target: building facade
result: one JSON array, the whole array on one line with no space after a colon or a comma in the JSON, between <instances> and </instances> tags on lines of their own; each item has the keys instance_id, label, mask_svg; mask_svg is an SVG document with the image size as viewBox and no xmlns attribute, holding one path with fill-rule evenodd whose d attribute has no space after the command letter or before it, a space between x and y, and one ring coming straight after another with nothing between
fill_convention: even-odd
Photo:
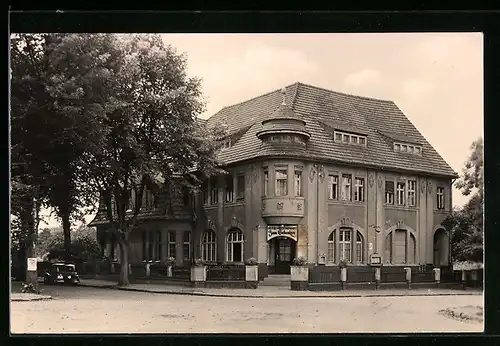
<instances>
[{"instance_id":1,"label":"building facade","mask_svg":"<svg viewBox=\"0 0 500 346\"><path fill-rule=\"evenodd\" d=\"M194 257L213 262L241 263L252 257L268 265L271 273L287 273L294 258L303 257L311 264L336 265L343 260L350 265L366 265L379 261L386 265L426 264L445 267L450 261L449 238L441 223L452 209L452 182L458 176L425 139L393 102L343 94L300 83L287 87L223 109L207 120L206 126L225 126L228 136L221 139L221 148L218 154L227 174L209 178L197 194L189 196L174 188L172 207L167 212L161 192L150 194L139 226L130 237L130 262L156 261L175 256L178 265L189 263ZM100 239L110 255L119 258L112 241L104 235ZM92 225L97 226L99 234L105 234L106 222L98 214Z\"/></svg>"}]
</instances>

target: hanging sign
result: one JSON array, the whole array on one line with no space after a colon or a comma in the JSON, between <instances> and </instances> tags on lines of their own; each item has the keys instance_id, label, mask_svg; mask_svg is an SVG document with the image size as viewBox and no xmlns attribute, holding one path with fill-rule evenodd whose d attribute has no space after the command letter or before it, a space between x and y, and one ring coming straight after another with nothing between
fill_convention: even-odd
<instances>
[{"instance_id":1,"label":"hanging sign","mask_svg":"<svg viewBox=\"0 0 500 346\"><path fill-rule=\"evenodd\" d=\"M272 226L267 226L267 239L268 241L274 238L279 237L286 237L294 240L297 241L297 236L298 228L297 226L279 225L270 225Z\"/></svg>"}]
</instances>

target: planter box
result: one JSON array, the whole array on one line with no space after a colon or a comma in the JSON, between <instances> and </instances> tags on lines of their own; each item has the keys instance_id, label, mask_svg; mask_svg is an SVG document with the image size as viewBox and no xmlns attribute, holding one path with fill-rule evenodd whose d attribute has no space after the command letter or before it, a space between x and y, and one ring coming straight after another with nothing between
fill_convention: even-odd
<instances>
[{"instance_id":1,"label":"planter box","mask_svg":"<svg viewBox=\"0 0 500 346\"><path fill-rule=\"evenodd\" d=\"M290 267L291 273L291 289L294 290L307 290L308 288L309 274L309 267L305 266L292 266Z\"/></svg>"},{"instance_id":2,"label":"planter box","mask_svg":"<svg viewBox=\"0 0 500 346\"><path fill-rule=\"evenodd\" d=\"M191 281L195 287L203 287L205 283L206 279L206 266L193 266L192 268L191 266L190 277Z\"/></svg>"},{"instance_id":3,"label":"planter box","mask_svg":"<svg viewBox=\"0 0 500 346\"><path fill-rule=\"evenodd\" d=\"M246 284L245 286L249 288L257 288L259 279L259 273L258 266L256 265L246 265L245 268L245 280Z\"/></svg>"}]
</instances>

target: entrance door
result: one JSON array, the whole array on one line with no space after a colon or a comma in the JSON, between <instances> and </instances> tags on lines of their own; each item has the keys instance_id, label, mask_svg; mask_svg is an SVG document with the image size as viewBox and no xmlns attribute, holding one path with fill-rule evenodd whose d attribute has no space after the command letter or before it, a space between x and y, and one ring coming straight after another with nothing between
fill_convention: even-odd
<instances>
[{"instance_id":1,"label":"entrance door","mask_svg":"<svg viewBox=\"0 0 500 346\"><path fill-rule=\"evenodd\" d=\"M292 239L286 238L275 238L275 247L276 251L275 258L275 268L274 272L277 274L290 274L290 266L295 255L295 243Z\"/></svg>"}]
</instances>

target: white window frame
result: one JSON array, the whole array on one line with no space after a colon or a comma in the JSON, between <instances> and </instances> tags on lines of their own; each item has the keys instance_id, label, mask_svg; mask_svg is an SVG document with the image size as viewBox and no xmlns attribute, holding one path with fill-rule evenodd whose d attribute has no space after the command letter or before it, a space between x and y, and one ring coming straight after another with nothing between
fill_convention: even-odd
<instances>
[{"instance_id":1,"label":"white window frame","mask_svg":"<svg viewBox=\"0 0 500 346\"><path fill-rule=\"evenodd\" d=\"M384 187L385 191L385 204L394 205L395 201L395 185L394 181L390 180L386 180L385 183ZM393 184L393 191L392 193L387 191L387 184L388 182Z\"/></svg>"},{"instance_id":2,"label":"white window frame","mask_svg":"<svg viewBox=\"0 0 500 346\"><path fill-rule=\"evenodd\" d=\"M437 209L441 209L439 210L445 209L444 196L444 187L437 187L436 191L437 201Z\"/></svg>"},{"instance_id":3,"label":"white window frame","mask_svg":"<svg viewBox=\"0 0 500 346\"><path fill-rule=\"evenodd\" d=\"M329 199L332 200L338 200L339 194L339 176L337 175L332 175L334 174L330 175L329 176Z\"/></svg>"},{"instance_id":4,"label":"white window frame","mask_svg":"<svg viewBox=\"0 0 500 346\"><path fill-rule=\"evenodd\" d=\"M356 231L356 240L355 244L356 262L358 263L362 263L364 260L364 249L363 238L362 234L358 231Z\"/></svg>"},{"instance_id":5,"label":"white window frame","mask_svg":"<svg viewBox=\"0 0 500 346\"><path fill-rule=\"evenodd\" d=\"M234 177L231 175L227 176L225 176L225 184L224 189L225 201L226 203L230 203L234 202Z\"/></svg>"},{"instance_id":6,"label":"white window frame","mask_svg":"<svg viewBox=\"0 0 500 346\"><path fill-rule=\"evenodd\" d=\"M342 200L347 201L352 201L352 175L350 174L342 174L341 197Z\"/></svg>"},{"instance_id":7,"label":"white window frame","mask_svg":"<svg viewBox=\"0 0 500 346\"><path fill-rule=\"evenodd\" d=\"M203 205L207 205L210 204L210 184L209 180L208 180L204 182L202 186L202 199Z\"/></svg>"},{"instance_id":8,"label":"white window frame","mask_svg":"<svg viewBox=\"0 0 500 346\"><path fill-rule=\"evenodd\" d=\"M334 141L336 142L343 143L347 143L351 144L358 145L366 146L366 136L361 135L357 134L353 134L345 132L335 130L334 133ZM356 141L353 140L356 139Z\"/></svg>"},{"instance_id":9,"label":"white window frame","mask_svg":"<svg viewBox=\"0 0 500 346\"><path fill-rule=\"evenodd\" d=\"M355 186L354 197L354 201L360 202L364 202L364 178L355 177Z\"/></svg>"},{"instance_id":10,"label":"white window frame","mask_svg":"<svg viewBox=\"0 0 500 346\"><path fill-rule=\"evenodd\" d=\"M210 183L210 201L212 205L217 204L218 204L218 183L217 179L213 179Z\"/></svg>"},{"instance_id":11,"label":"white window frame","mask_svg":"<svg viewBox=\"0 0 500 346\"><path fill-rule=\"evenodd\" d=\"M302 171L298 170L295 170L294 175L294 184L295 196L297 196L301 197L302 195Z\"/></svg>"},{"instance_id":12,"label":"white window frame","mask_svg":"<svg viewBox=\"0 0 500 346\"><path fill-rule=\"evenodd\" d=\"M347 262L352 263L352 236L353 230L349 228L340 228L339 235L339 256L340 254L339 260L343 260ZM346 240L346 236L349 235L349 240ZM346 259L346 255L347 251L349 255Z\"/></svg>"},{"instance_id":13,"label":"white window frame","mask_svg":"<svg viewBox=\"0 0 500 346\"><path fill-rule=\"evenodd\" d=\"M275 174L275 196L279 197L288 195L288 173L287 169L276 169ZM280 181L284 181L285 182L284 187L284 191L281 191L279 183ZM284 173L284 176L279 176Z\"/></svg>"},{"instance_id":14,"label":"white window frame","mask_svg":"<svg viewBox=\"0 0 500 346\"><path fill-rule=\"evenodd\" d=\"M335 262L335 230L333 230L329 235L327 242L327 262Z\"/></svg>"},{"instance_id":15,"label":"white window frame","mask_svg":"<svg viewBox=\"0 0 500 346\"><path fill-rule=\"evenodd\" d=\"M241 243L241 259L242 263L244 260L243 256L244 252L244 236L242 231L238 229L234 230L232 230L228 232L226 244L227 244L226 251L226 258L228 262L234 262L234 244L239 243Z\"/></svg>"},{"instance_id":16,"label":"white window frame","mask_svg":"<svg viewBox=\"0 0 500 346\"><path fill-rule=\"evenodd\" d=\"M407 196L408 206L412 207L416 206L416 180L408 180L407 183Z\"/></svg>"},{"instance_id":17,"label":"white window frame","mask_svg":"<svg viewBox=\"0 0 500 346\"><path fill-rule=\"evenodd\" d=\"M176 231L169 230L168 232L167 230L167 258L173 257L171 258L176 258ZM171 247L173 244L173 252L172 254ZM172 236L173 234L173 238L172 240Z\"/></svg>"},{"instance_id":18,"label":"white window frame","mask_svg":"<svg viewBox=\"0 0 500 346\"><path fill-rule=\"evenodd\" d=\"M406 182L402 182L398 181L397 183L396 181L396 204L399 206L404 206L406 201L405 200L405 194L406 186ZM400 186L402 183L403 187L401 189Z\"/></svg>"},{"instance_id":19,"label":"white window frame","mask_svg":"<svg viewBox=\"0 0 500 346\"><path fill-rule=\"evenodd\" d=\"M191 258L191 231L184 231L183 234L183 260L190 260ZM186 245L188 249L188 255L186 259L185 255L185 252L184 252ZM188 234L188 238L186 241L186 234Z\"/></svg>"},{"instance_id":20,"label":"white window frame","mask_svg":"<svg viewBox=\"0 0 500 346\"><path fill-rule=\"evenodd\" d=\"M264 170L264 183L263 190L264 188L263 194L264 196L268 196L269 180L269 172L266 168L266 170Z\"/></svg>"},{"instance_id":21,"label":"white window frame","mask_svg":"<svg viewBox=\"0 0 500 346\"><path fill-rule=\"evenodd\" d=\"M202 233L201 248L201 256L202 260L211 262L215 262L217 259L217 238L216 233L212 230L207 230Z\"/></svg>"}]
</instances>

